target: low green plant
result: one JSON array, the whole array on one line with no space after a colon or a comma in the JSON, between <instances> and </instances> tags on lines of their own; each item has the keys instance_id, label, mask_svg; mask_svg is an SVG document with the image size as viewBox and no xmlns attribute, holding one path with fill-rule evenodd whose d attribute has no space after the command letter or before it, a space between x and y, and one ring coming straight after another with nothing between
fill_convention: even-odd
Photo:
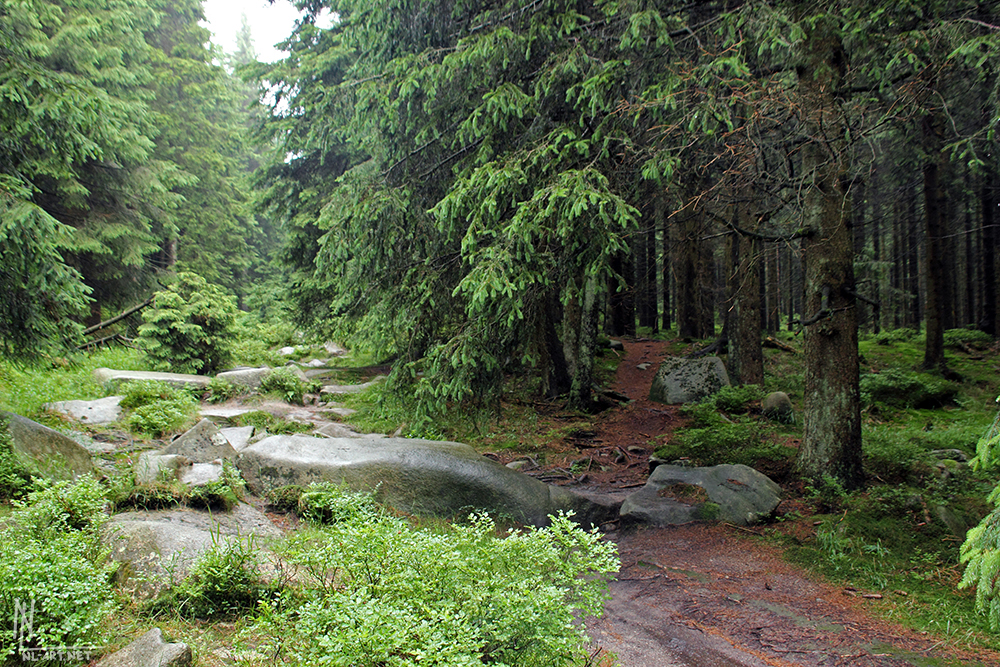
<instances>
[{"instance_id":1,"label":"low green plant","mask_svg":"<svg viewBox=\"0 0 1000 667\"><path fill-rule=\"evenodd\" d=\"M764 469L779 476L788 469L795 455L795 449L774 442L767 427L757 422L748 421L733 423L722 423L707 427L685 429L677 432L673 440L657 449L654 455L667 461L684 460L693 465L741 464Z\"/></svg>"},{"instance_id":2,"label":"low green plant","mask_svg":"<svg viewBox=\"0 0 1000 667\"><path fill-rule=\"evenodd\" d=\"M874 335L873 339L877 344L886 346L901 342L908 342L914 340L919 334L918 330L906 328L901 329L887 330Z\"/></svg>"},{"instance_id":3,"label":"low green plant","mask_svg":"<svg viewBox=\"0 0 1000 667\"><path fill-rule=\"evenodd\" d=\"M305 388L303 383L290 368L282 367L272 371L263 377L260 387L260 393L276 395L286 402L302 405Z\"/></svg>"},{"instance_id":4,"label":"low green plant","mask_svg":"<svg viewBox=\"0 0 1000 667\"><path fill-rule=\"evenodd\" d=\"M231 338L237 310L235 301L218 286L210 284L197 274L183 272L178 274L173 284L155 294L153 304L143 312L144 324L139 327L139 343L155 370L191 373L213 374L231 358L228 343Z\"/></svg>"},{"instance_id":5,"label":"low green plant","mask_svg":"<svg viewBox=\"0 0 1000 667\"><path fill-rule=\"evenodd\" d=\"M377 512L378 508L371 493L349 491L346 487L326 482L324 483L312 483L301 492L297 505L299 515L308 520L329 524L360 519Z\"/></svg>"},{"instance_id":6,"label":"low green plant","mask_svg":"<svg viewBox=\"0 0 1000 667\"><path fill-rule=\"evenodd\" d=\"M285 512L298 511L299 507L299 500L304 490L300 485L286 485L271 490L267 494L268 505L275 510Z\"/></svg>"},{"instance_id":7,"label":"low green plant","mask_svg":"<svg viewBox=\"0 0 1000 667\"><path fill-rule=\"evenodd\" d=\"M14 655L19 645L27 647L87 645L97 640L104 619L114 607L109 577L115 566L108 562L107 549L101 545L98 530L105 521L103 487L88 475L75 483L60 482L29 494L24 502L17 503L11 521L0 530L0 663L6 664ZM15 625L29 608L34 611L29 636L22 635L29 630L22 624L16 637Z\"/></svg>"},{"instance_id":8,"label":"low green plant","mask_svg":"<svg viewBox=\"0 0 1000 667\"><path fill-rule=\"evenodd\" d=\"M848 494L838 479L830 475L823 475L822 477L814 480L805 487L806 497L814 503L820 513L834 513L840 511L848 498Z\"/></svg>"},{"instance_id":9,"label":"low green plant","mask_svg":"<svg viewBox=\"0 0 1000 667\"><path fill-rule=\"evenodd\" d=\"M264 583L259 555L260 546L254 537L235 537L229 538L213 533L213 545L198 558L187 577L176 587L147 606L146 611L151 614L174 613L183 618L218 620L239 617L255 610L261 602L274 599L280 590L280 585Z\"/></svg>"},{"instance_id":10,"label":"low green plant","mask_svg":"<svg viewBox=\"0 0 1000 667\"><path fill-rule=\"evenodd\" d=\"M945 347L953 349L964 350L968 349L979 350L984 350L990 347L995 341L994 337L987 333L978 329L965 328L946 330L943 335Z\"/></svg>"},{"instance_id":11,"label":"low green plant","mask_svg":"<svg viewBox=\"0 0 1000 667\"><path fill-rule=\"evenodd\" d=\"M725 420L719 415L715 405L707 402L684 404L680 409L680 414L690 420L689 427L694 429L707 428L724 424Z\"/></svg>"},{"instance_id":12,"label":"low green plant","mask_svg":"<svg viewBox=\"0 0 1000 667\"><path fill-rule=\"evenodd\" d=\"M731 414L743 414L748 412L749 404L763 399L763 393L760 387L756 385L747 385L733 386L723 386L716 392L702 401L703 404L711 406L715 409Z\"/></svg>"},{"instance_id":13,"label":"low green plant","mask_svg":"<svg viewBox=\"0 0 1000 667\"><path fill-rule=\"evenodd\" d=\"M129 412L124 421L132 432L157 437L179 430L189 423L194 415L197 403L189 390L172 386L161 382L144 380L125 384L122 388L123 398L119 404Z\"/></svg>"},{"instance_id":14,"label":"low green plant","mask_svg":"<svg viewBox=\"0 0 1000 667\"><path fill-rule=\"evenodd\" d=\"M242 385L238 385L219 377L213 377L208 383L206 391L206 401L213 403L220 403L234 399L248 396L253 392L247 387Z\"/></svg>"},{"instance_id":15,"label":"low green plant","mask_svg":"<svg viewBox=\"0 0 1000 667\"><path fill-rule=\"evenodd\" d=\"M239 426L253 426L257 432L265 431L271 434L290 434L310 432L314 425L283 420L263 411L255 410L236 417L232 420Z\"/></svg>"},{"instance_id":16,"label":"low green plant","mask_svg":"<svg viewBox=\"0 0 1000 667\"><path fill-rule=\"evenodd\" d=\"M127 417L126 422L129 430L156 438L161 437L165 434L181 430L191 421L196 407L195 403L190 399L179 397L175 399L158 401L138 407Z\"/></svg>"},{"instance_id":17,"label":"low green plant","mask_svg":"<svg viewBox=\"0 0 1000 667\"><path fill-rule=\"evenodd\" d=\"M224 460L220 479L209 482L203 485L191 487L184 496L185 503L193 507L203 508L215 511L231 511L245 496L246 491L244 482L235 466L229 460Z\"/></svg>"},{"instance_id":18,"label":"low green plant","mask_svg":"<svg viewBox=\"0 0 1000 667\"><path fill-rule=\"evenodd\" d=\"M880 404L897 408L912 408L941 407L953 403L958 389L955 384L941 378L928 374L890 368L877 373L863 374L860 379L861 400L863 405L869 407Z\"/></svg>"},{"instance_id":19,"label":"low green plant","mask_svg":"<svg viewBox=\"0 0 1000 667\"><path fill-rule=\"evenodd\" d=\"M292 612L271 617L253 632L282 636L286 658L294 665L321 664L360 667L415 663L444 666L501 664L528 667L581 664L587 660L584 618L601 616L609 578L619 568L614 545L601 540L599 534L583 530L564 516L554 517L550 528L519 530L500 537L495 524L487 516L474 516L466 523L430 530L414 530L404 520L382 513L295 534L283 547L284 558L300 567L307 590L306 602Z\"/></svg>"}]
</instances>

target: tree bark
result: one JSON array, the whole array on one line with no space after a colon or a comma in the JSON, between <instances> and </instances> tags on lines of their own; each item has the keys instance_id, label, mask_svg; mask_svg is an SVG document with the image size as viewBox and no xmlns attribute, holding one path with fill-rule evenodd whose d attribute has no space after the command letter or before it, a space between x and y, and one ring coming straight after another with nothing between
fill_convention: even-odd
<instances>
[{"instance_id":1,"label":"tree bark","mask_svg":"<svg viewBox=\"0 0 1000 667\"><path fill-rule=\"evenodd\" d=\"M937 122L930 114L921 120L925 149L927 154L923 168L926 249L924 266L925 280L924 301L926 342L922 368L945 370L944 345L943 338L944 326L943 307L944 267L942 259L942 238L940 167L940 133Z\"/></svg>"},{"instance_id":2,"label":"tree bark","mask_svg":"<svg viewBox=\"0 0 1000 667\"><path fill-rule=\"evenodd\" d=\"M856 307L853 299L844 292L854 291L853 250L849 221L850 211L844 180L846 169L845 123L838 93L847 63L838 31L827 18L806 27L798 73L798 97L807 141L803 148L803 173L812 175L803 192L803 222L811 234L802 240L806 261L804 317L808 318L825 311L827 315L804 329L805 377L804 437L796 463L805 478L818 479L831 474L848 490L863 486Z\"/></svg>"},{"instance_id":3,"label":"tree bark","mask_svg":"<svg viewBox=\"0 0 1000 667\"><path fill-rule=\"evenodd\" d=\"M684 211L676 253L677 314L678 334L682 339L703 338L700 313L701 302L699 284L700 243L697 235L698 225L697 216L690 211Z\"/></svg>"},{"instance_id":4,"label":"tree bark","mask_svg":"<svg viewBox=\"0 0 1000 667\"><path fill-rule=\"evenodd\" d=\"M597 289L596 280L592 277L586 280L579 306L579 330L576 339L575 362L572 375L572 382L569 395L569 406L579 410L590 411L593 406L593 368L597 338Z\"/></svg>"},{"instance_id":5,"label":"tree bark","mask_svg":"<svg viewBox=\"0 0 1000 667\"><path fill-rule=\"evenodd\" d=\"M761 241L733 233L729 239L731 273L729 283L732 303L729 313L729 348L727 369L732 382L737 385L754 384L763 385L763 358L759 317L760 297L759 272L755 270L754 264L758 263ZM741 219L741 228L746 228Z\"/></svg>"},{"instance_id":6,"label":"tree bark","mask_svg":"<svg viewBox=\"0 0 1000 667\"><path fill-rule=\"evenodd\" d=\"M980 203L982 211L982 243L980 257L982 272L982 317L979 328L992 336L996 336L998 331L996 319L997 311L996 269L995 256L997 234L994 227L996 223L994 193L993 187L995 176L989 172L984 178L980 196Z\"/></svg>"}]
</instances>

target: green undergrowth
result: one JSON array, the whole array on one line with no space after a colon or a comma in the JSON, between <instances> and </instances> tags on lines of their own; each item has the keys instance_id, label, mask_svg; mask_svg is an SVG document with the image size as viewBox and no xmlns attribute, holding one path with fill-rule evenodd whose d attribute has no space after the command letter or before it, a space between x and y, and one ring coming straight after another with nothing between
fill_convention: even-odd
<instances>
[{"instance_id":1,"label":"green undergrowth","mask_svg":"<svg viewBox=\"0 0 1000 667\"><path fill-rule=\"evenodd\" d=\"M106 395L104 388L98 385L92 375L96 368L104 367L122 370L148 370L140 352L126 348L114 347L86 354L82 353L68 359L55 359L33 365L19 365L0 359L0 408L27 417L53 421L42 413L41 407L44 403L67 400L86 400L100 398Z\"/></svg>"}]
</instances>

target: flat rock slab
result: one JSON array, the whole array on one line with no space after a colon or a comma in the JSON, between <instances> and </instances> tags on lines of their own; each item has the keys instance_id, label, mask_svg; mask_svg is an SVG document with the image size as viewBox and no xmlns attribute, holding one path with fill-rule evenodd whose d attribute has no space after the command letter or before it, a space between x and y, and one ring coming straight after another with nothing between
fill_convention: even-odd
<instances>
[{"instance_id":1,"label":"flat rock slab","mask_svg":"<svg viewBox=\"0 0 1000 667\"><path fill-rule=\"evenodd\" d=\"M204 406L199 409L199 416L207 418L217 423L224 423L229 420L258 410L258 408L251 408L239 406L228 406L217 405L213 406Z\"/></svg>"},{"instance_id":2,"label":"flat rock slab","mask_svg":"<svg viewBox=\"0 0 1000 667\"><path fill-rule=\"evenodd\" d=\"M265 542L280 537L281 533L264 514L249 505L241 503L229 513L211 513L182 508L168 510L127 512L113 516L103 529L104 540L111 546L111 559L122 564L117 579L124 589L142 597L153 596L184 578L196 560L216 543L242 539L257 539Z\"/></svg>"},{"instance_id":3,"label":"flat rock slab","mask_svg":"<svg viewBox=\"0 0 1000 667\"><path fill-rule=\"evenodd\" d=\"M0 433L6 433L9 437L14 454L35 474L47 478L57 480L71 480L81 475L95 473L95 468L89 451L76 442L55 430L23 417L9 412L0 411Z\"/></svg>"},{"instance_id":4,"label":"flat rock slab","mask_svg":"<svg viewBox=\"0 0 1000 667\"><path fill-rule=\"evenodd\" d=\"M700 520L718 520L740 525L749 525L769 517L780 503L780 487L766 476L745 465L724 465L702 468L693 468L661 464L653 472L642 489L627 498L621 508L621 517L658 526L677 525Z\"/></svg>"},{"instance_id":5,"label":"flat rock slab","mask_svg":"<svg viewBox=\"0 0 1000 667\"><path fill-rule=\"evenodd\" d=\"M111 396L105 398L88 401L76 400L47 403L42 406L46 411L67 416L79 422L95 425L103 425L117 422L123 412L120 406L121 396Z\"/></svg>"},{"instance_id":6,"label":"flat rock slab","mask_svg":"<svg viewBox=\"0 0 1000 667\"><path fill-rule=\"evenodd\" d=\"M191 648L183 643L165 643L160 628L154 628L124 648L112 654L105 657L97 663L95 667L190 667L193 658Z\"/></svg>"},{"instance_id":7,"label":"flat rock slab","mask_svg":"<svg viewBox=\"0 0 1000 667\"><path fill-rule=\"evenodd\" d=\"M192 386L200 388L206 388L211 378L206 376L171 373L115 370L106 368L94 369L93 376L97 384L101 386L115 388L126 382L149 380L161 382L174 386Z\"/></svg>"},{"instance_id":8,"label":"flat rock slab","mask_svg":"<svg viewBox=\"0 0 1000 667\"><path fill-rule=\"evenodd\" d=\"M695 402L716 392L722 387L730 384L724 364L718 357L706 357L698 359L689 359L674 357L663 361L651 384L649 400L665 404L679 404Z\"/></svg>"},{"instance_id":9,"label":"flat rock slab","mask_svg":"<svg viewBox=\"0 0 1000 667\"><path fill-rule=\"evenodd\" d=\"M459 443L397 438L320 438L304 436L283 435L269 437L248 447L237 455L237 465L249 487L255 494L262 495L273 489L290 484L305 486L313 482L328 481L345 484L355 490L375 491L380 500L406 512L450 517L463 516L477 510L484 510L524 523L540 526L549 524L549 515L562 511L575 511L578 522L598 525L617 516L617 507L601 505L560 487L551 486L512 470L479 454L469 446Z\"/></svg>"},{"instance_id":10,"label":"flat rock slab","mask_svg":"<svg viewBox=\"0 0 1000 667\"><path fill-rule=\"evenodd\" d=\"M354 385L324 385L321 390L321 395L332 395L353 394L362 392L379 383L385 380L385 376L377 376L368 382Z\"/></svg>"}]
</instances>

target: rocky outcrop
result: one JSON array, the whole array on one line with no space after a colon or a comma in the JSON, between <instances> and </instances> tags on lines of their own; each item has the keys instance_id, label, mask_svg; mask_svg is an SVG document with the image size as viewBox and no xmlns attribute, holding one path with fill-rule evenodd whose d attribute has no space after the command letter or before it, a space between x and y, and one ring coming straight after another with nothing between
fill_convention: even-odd
<instances>
[{"instance_id":1,"label":"rocky outcrop","mask_svg":"<svg viewBox=\"0 0 1000 667\"><path fill-rule=\"evenodd\" d=\"M327 481L345 484L352 489L376 492L378 499L406 512L452 517L482 510L528 524L547 525L549 515L562 511L573 511L581 523L598 525L617 516L617 507L594 502L560 487L547 485L480 455L466 444L399 438L318 438L305 436L283 435L270 437L249 446L237 455L237 464L249 488L258 495L288 484L305 486L312 482Z\"/></svg>"},{"instance_id":2,"label":"rocky outcrop","mask_svg":"<svg viewBox=\"0 0 1000 667\"><path fill-rule=\"evenodd\" d=\"M14 454L36 475L55 480L71 480L81 475L95 472L91 454L82 446L59 432L13 413L0 411L0 438L9 440Z\"/></svg>"},{"instance_id":3,"label":"rocky outcrop","mask_svg":"<svg viewBox=\"0 0 1000 667\"><path fill-rule=\"evenodd\" d=\"M722 387L730 384L724 364L718 357L707 357L696 359L675 358L663 360L652 382L649 396L650 400L666 404L679 404L695 402L716 392Z\"/></svg>"},{"instance_id":4,"label":"rocky outcrop","mask_svg":"<svg viewBox=\"0 0 1000 667\"><path fill-rule=\"evenodd\" d=\"M742 525L748 525L770 517L780 502L780 487L768 477L747 466L741 465L722 465L704 468L693 468L670 465L658 465L650 476L645 487L627 498L621 508L621 518L659 526L676 525L701 520L717 520Z\"/></svg>"},{"instance_id":5,"label":"rocky outcrop","mask_svg":"<svg viewBox=\"0 0 1000 667\"><path fill-rule=\"evenodd\" d=\"M385 376L377 376L368 382L352 385L326 385L322 387L321 392L323 396L360 393L381 382L385 381Z\"/></svg>"},{"instance_id":6,"label":"rocky outcrop","mask_svg":"<svg viewBox=\"0 0 1000 667\"><path fill-rule=\"evenodd\" d=\"M183 643L165 643L160 628L153 628L136 640L122 649L105 657L97 663L95 667L189 667L192 663L192 652L189 646Z\"/></svg>"},{"instance_id":7,"label":"rocky outcrop","mask_svg":"<svg viewBox=\"0 0 1000 667\"><path fill-rule=\"evenodd\" d=\"M103 529L103 538L111 548L111 558L120 564L117 576L119 584L127 591L142 597L154 596L169 586L182 580L199 557L215 544L244 539L258 540L262 543L280 537L281 533L264 514L250 506L240 503L229 513L209 513L191 509L181 508L168 510L127 512L113 516Z\"/></svg>"}]
</instances>

